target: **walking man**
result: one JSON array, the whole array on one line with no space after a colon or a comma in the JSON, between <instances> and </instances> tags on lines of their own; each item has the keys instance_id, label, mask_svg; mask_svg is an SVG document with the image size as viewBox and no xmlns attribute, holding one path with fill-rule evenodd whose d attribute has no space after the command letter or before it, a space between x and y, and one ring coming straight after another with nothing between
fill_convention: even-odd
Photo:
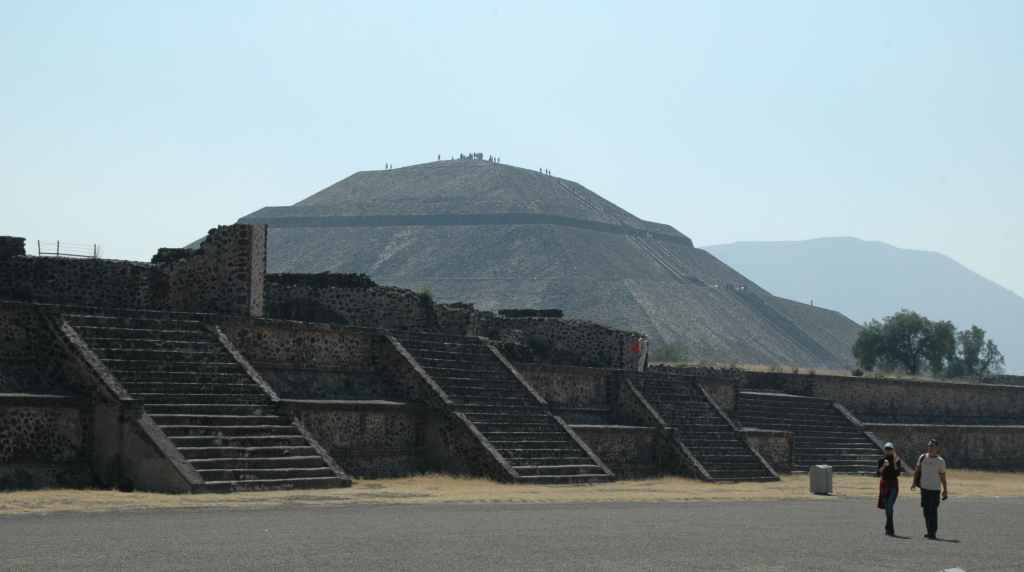
<instances>
[{"instance_id":1,"label":"walking man","mask_svg":"<svg viewBox=\"0 0 1024 572\"><path fill-rule=\"evenodd\" d=\"M938 524L938 509L940 502L940 488L941 490L941 500L946 500L948 496L948 487L946 477L946 462L939 454L938 440L932 439L928 442L927 452L920 455L916 466L912 488L921 488L921 503L927 530L925 537L932 540L936 539Z\"/></svg>"},{"instance_id":2,"label":"walking man","mask_svg":"<svg viewBox=\"0 0 1024 572\"><path fill-rule=\"evenodd\" d=\"M886 519L884 533L889 536L895 536L894 523L894 506L899 493L899 477L904 471L902 460L896 453L893 443L887 441L884 445L884 456L879 460L876 475L880 477L879 489L878 508L885 510Z\"/></svg>"}]
</instances>

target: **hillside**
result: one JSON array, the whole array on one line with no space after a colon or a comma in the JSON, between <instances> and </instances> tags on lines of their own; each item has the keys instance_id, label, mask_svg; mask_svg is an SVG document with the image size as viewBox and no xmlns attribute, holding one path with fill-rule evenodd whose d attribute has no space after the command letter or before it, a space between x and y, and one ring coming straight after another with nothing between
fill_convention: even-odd
<instances>
[{"instance_id":1,"label":"hillside","mask_svg":"<svg viewBox=\"0 0 1024 572\"><path fill-rule=\"evenodd\" d=\"M416 289L428 287L439 301L469 301L484 309L515 307L558 307L570 315L648 334L653 344L682 343L690 358L726 362L788 364L812 367L846 367L853 361L849 351L859 326L835 312L776 298L705 251L694 248L690 239L670 226L643 221L578 184L525 169L478 160L454 160L381 171L359 172L289 207L265 207L240 220L270 225L268 264L271 272L365 272L381 283Z\"/></svg>"},{"instance_id":2,"label":"hillside","mask_svg":"<svg viewBox=\"0 0 1024 572\"><path fill-rule=\"evenodd\" d=\"M902 308L913 309L933 319L951 320L961 330L974 323L988 331L1006 357L1008 370L1024 373L1024 338L1018 326L1024 322L1024 298L970 270L947 256L933 252L901 249L881 242L870 242L852 238L823 238L814 240L787 242L746 242L706 247L708 251L778 295L837 309L860 323L894 313Z\"/></svg>"}]
</instances>

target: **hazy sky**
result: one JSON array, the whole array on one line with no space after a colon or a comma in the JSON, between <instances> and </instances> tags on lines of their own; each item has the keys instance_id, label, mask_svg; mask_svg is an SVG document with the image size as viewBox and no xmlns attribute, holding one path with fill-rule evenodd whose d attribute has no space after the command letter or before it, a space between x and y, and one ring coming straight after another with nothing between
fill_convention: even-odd
<instances>
[{"instance_id":1,"label":"hazy sky","mask_svg":"<svg viewBox=\"0 0 1024 572\"><path fill-rule=\"evenodd\" d=\"M744 240L779 240L846 235L945 254L1024 295L1024 161L1024 2L913 2L532 3L214 2L5 2L0 5L0 234L100 244L109 257L147 259L160 246L178 246L261 206L289 204L359 170L423 162L465 150L500 155L505 163L545 169L578 181L643 218L671 224L701 245Z\"/></svg>"}]
</instances>

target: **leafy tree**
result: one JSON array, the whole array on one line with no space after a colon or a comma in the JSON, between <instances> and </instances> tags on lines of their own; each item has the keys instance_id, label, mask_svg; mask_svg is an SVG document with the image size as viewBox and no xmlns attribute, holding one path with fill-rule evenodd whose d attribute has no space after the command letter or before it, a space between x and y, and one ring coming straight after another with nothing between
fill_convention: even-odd
<instances>
[{"instance_id":1,"label":"leafy tree","mask_svg":"<svg viewBox=\"0 0 1024 572\"><path fill-rule=\"evenodd\" d=\"M958 346L956 354L949 367L949 375L954 376L982 376L1002 371L1005 364L1005 359L992 339L986 339L986 332L974 324L970 329L959 332L956 336Z\"/></svg>"},{"instance_id":2,"label":"leafy tree","mask_svg":"<svg viewBox=\"0 0 1024 572\"><path fill-rule=\"evenodd\" d=\"M862 368L869 371L874 370L882 359L884 342L883 341L882 324L877 320L873 320L864 326L853 347L853 354Z\"/></svg>"},{"instance_id":3,"label":"leafy tree","mask_svg":"<svg viewBox=\"0 0 1024 572\"><path fill-rule=\"evenodd\" d=\"M886 365L899 367L912 375L919 374L922 362L929 353L931 341L932 325L928 319L914 312L906 310L901 311L885 319L882 328L882 356Z\"/></svg>"},{"instance_id":4,"label":"leafy tree","mask_svg":"<svg viewBox=\"0 0 1024 572\"><path fill-rule=\"evenodd\" d=\"M928 362L930 370L933 376L938 377L942 375L947 366L955 360L957 346L955 326L949 321L931 322L928 344L925 357Z\"/></svg>"}]
</instances>

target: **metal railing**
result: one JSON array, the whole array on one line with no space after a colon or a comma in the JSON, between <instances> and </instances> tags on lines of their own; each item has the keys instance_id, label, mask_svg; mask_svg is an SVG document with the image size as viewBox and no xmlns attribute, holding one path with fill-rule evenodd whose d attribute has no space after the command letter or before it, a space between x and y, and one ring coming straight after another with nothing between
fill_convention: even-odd
<instances>
[{"instance_id":1,"label":"metal railing","mask_svg":"<svg viewBox=\"0 0 1024 572\"><path fill-rule=\"evenodd\" d=\"M60 241L37 241L37 252L38 256L50 256L80 258L101 258L101 250L98 244L83 244L71 243Z\"/></svg>"}]
</instances>

